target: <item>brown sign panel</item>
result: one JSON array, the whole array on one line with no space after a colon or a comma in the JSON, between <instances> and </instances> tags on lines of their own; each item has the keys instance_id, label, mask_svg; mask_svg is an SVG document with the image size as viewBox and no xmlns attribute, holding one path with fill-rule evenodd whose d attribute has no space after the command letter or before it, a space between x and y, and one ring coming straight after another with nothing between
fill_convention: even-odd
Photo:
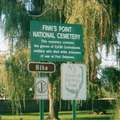
<instances>
[{"instance_id":1,"label":"brown sign panel","mask_svg":"<svg viewBox=\"0 0 120 120\"><path fill-rule=\"evenodd\" d=\"M55 72L55 64L53 63L49 63L35 62L30 62L28 65L28 67L29 71L33 71L45 73L50 73Z\"/></svg>"}]
</instances>

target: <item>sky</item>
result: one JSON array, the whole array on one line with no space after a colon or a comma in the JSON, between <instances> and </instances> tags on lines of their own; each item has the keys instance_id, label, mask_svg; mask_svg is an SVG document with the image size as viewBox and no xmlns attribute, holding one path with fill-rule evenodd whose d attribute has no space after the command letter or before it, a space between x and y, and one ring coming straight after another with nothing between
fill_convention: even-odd
<instances>
[{"instance_id":1,"label":"sky","mask_svg":"<svg viewBox=\"0 0 120 120\"><path fill-rule=\"evenodd\" d=\"M100 53L102 57L102 63L99 65L102 67L109 67L113 66L117 67L118 63L117 65L116 54L116 49L112 50L112 48L109 52L107 56L106 53L107 52L105 46L103 46L102 51Z\"/></svg>"},{"instance_id":2,"label":"sky","mask_svg":"<svg viewBox=\"0 0 120 120\"><path fill-rule=\"evenodd\" d=\"M8 49L8 42L9 41L5 40L4 33L4 28L1 22L0 23L0 51L7 51Z\"/></svg>"}]
</instances>

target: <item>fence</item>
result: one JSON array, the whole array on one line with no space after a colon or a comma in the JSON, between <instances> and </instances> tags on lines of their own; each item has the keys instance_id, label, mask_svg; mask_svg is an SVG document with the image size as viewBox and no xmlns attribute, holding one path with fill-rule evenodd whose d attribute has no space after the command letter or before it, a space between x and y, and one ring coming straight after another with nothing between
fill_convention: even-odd
<instances>
[{"instance_id":1,"label":"fence","mask_svg":"<svg viewBox=\"0 0 120 120\"><path fill-rule=\"evenodd\" d=\"M115 103L115 101L111 100L113 101L103 100L98 100L90 101L92 100L88 100L86 101L78 101L77 104L77 110L88 110L99 111L108 109L112 109L114 107ZM25 109L23 106L22 111L23 113L38 112L39 110L39 101L35 100L26 100L25 103ZM11 101L7 100L0 100L0 114L12 114L12 112ZM71 102L72 101L65 101L61 100L61 101L55 103L55 108L56 106L59 110L60 111L70 111L72 109ZM44 108L45 112L48 112L48 104L49 104L48 100L45 100L44 104Z\"/></svg>"}]
</instances>

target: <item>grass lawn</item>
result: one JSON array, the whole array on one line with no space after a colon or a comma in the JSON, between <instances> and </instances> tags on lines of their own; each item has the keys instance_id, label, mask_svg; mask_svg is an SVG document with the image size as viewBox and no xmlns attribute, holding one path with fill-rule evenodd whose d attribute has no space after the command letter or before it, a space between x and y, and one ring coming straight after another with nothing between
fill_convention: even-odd
<instances>
[{"instance_id":1,"label":"grass lawn","mask_svg":"<svg viewBox=\"0 0 120 120\"><path fill-rule=\"evenodd\" d=\"M77 120L113 120L111 119L112 115L111 114L101 115L92 114L84 112L77 112ZM20 117L24 119L21 120L40 120L39 113L32 113L30 114L26 114L19 116L21 115L1 115L1 119L0 120L20 120ZM61 120L72 120L72 112L60 112L59 116ZM45 114L45 118L46 116L48 114Z\"/></svg>"},{"instance_id":2,"label":"grass lawn","mask_svg":"<svg viewBox=\"0 0 120 120\"><path fill-rule=\"evenodd\" d=\"M106 114L102 115L92 114L88 112L77 112L77 120L111 120L112 116L112 114ZM61 120L72 120L72 113L71 112L67 113L62 113L61 111L60 116Z\"/></svg>"}]
</instances>

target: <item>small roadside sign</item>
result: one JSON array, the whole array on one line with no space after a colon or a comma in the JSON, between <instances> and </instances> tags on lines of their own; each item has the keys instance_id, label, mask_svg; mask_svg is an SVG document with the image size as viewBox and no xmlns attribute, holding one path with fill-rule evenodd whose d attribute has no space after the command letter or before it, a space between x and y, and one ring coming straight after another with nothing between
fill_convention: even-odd
<instances>
[{"instance_id":1,"label":"small roadside sign","mask_svg":"<svg viewBox=\"0 0 120 120\"><path fill-rule=\"evenodd\" d=\"M34 71L44 73L51 73L55 72L55 64L53 63L37 62L30 62L28 65L29 72L30 71Z\"/></svg>"},{"instance_id":2,"label":"small roadside sign","mask_svg":"<svg viewBox=\"0 0 120 120\"><path fill-rule=\"evenodd\" d=\"M41 100L48 99L48 77L46 76L41 76L43 77L39 77L35 79L35 99L40 99Z\"/></svg>"},{"instance_id":3,"label":"small roadside sign","mask_svg":"<svg viewBox=\"0 0 120 120\"><path fill-rule=\"evenodd\" d=\"M83 64L62 64L61 69L61 95L62 99L67 100L86 100L86 91L87 93L86 86L86 66Z\"/></svg>"}]
</instances>

